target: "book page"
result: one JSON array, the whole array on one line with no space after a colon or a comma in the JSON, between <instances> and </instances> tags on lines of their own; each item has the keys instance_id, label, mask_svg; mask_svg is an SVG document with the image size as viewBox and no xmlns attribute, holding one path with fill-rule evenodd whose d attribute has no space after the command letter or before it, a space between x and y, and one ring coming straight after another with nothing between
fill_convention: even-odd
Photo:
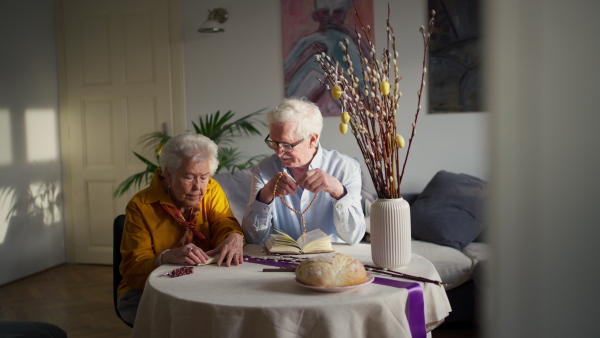
<instances>
[{"instance_id":1,"label":"book page","mask_svg":"<svg viewBox=\"0 0 600 338\"><path fill-rule=\"evenodd\" d=\"M306 253L329 252L334 252L329 236L320 229L315 229L306 233L306 236L300 236L297 241L279 229L274 229L278 234L271 234L269 238L265 243L265 245L270 252L283 253Z\"/></svg>"},{"instance_id":2,"label":"book page","mask_svg":"<svg viewBox=\"0 0 600 338\"><path fill-rule=\"evenodd\" d=\"M297 241L300 246L304 252L317 251L332 251L330 239L328 235L324 233L321 229L315 229L306 233L306 237L304 241L303 238L305 236L300 236Z\"/></svg>"},{"instance_id":3,"label":"book page","mask_svg":"<svg viewBox=\"0 0 600 338\"><path fill-rule=\"evenodd\" d=\"M303 250L305 253L316 253L331 252L335 251L332 246L332 244L329 237L328 236L326 237L322 237L315 240L311 242L306 243L305 248L304 246Z\"/></svg>"},{"instance_id":4,"label":"book page","mask_svg":"<svg viewBox=\"0 0 600 338\"><path fill-rule=\"evenodd\" d=\"M299 247L304 248L307 244L320 238L327 237L328 239L328 236L320 229L315 229L310 231L305 234L306 236L302 235L295 241L301 246Z\"/></svg>"},{"instance_id":5,"label":"book page","mask_svg":"<svg viewBox=\"0 0 600 338\"><path fill-rule=\"evenodd\" d=\"M279 233L279 235L275 234L270 235L279 241L286 243L290 243L292 245L299 247L299 243L290 236L284 232L278 229L275 229L275 231Z\"/></svg>"},{"instance_id":6,"label":"book page","mask_svg":"<svg viewBox=\"0 0 600 338\"><path fill-rule=\"evenodd\" d=\"M269 252L274 253L285 253L300 254L301 249L295 241L288 236L278 235L272 234L265 243L265 246Z\"/></svg>"}]
</instances>

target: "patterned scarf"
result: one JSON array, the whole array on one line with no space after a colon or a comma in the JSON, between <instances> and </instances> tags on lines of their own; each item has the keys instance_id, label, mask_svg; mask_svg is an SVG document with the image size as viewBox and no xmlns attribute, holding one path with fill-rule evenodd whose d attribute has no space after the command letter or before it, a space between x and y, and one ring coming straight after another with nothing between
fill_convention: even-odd
<instances>
[{"instance_id":1,"label":"patterned scarf","mask_svg":"<svg viewBox=\"0 0 600 338\"><path fill-rule=\"evenodd\" d=\"M174 206L169 205L161 204L164 210L172 216L180 225L186 229L185 233L181 239L180 244L182 246L189 243L193 240L195 235L198 244L207 242L207 240L195 227L198 214L200 210L199 208L195 207L192 208L192 215L189 221L186 220L179 209Z\"/></svg>"}]
</instances>

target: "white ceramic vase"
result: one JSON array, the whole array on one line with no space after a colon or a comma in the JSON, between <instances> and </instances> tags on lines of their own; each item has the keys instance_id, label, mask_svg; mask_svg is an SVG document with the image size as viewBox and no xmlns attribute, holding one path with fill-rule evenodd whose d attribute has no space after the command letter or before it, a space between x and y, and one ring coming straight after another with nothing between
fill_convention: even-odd
<instances>
[{"instance_id":1,"label":"white ceramic vase","mask_svg":"<svg viewBox=\"0 0 600 338\"><path fill-rule=\"evenodd\" d=\"M410 210L408 202L402 198L396 199L378 199L372 203L370 213L370 230L371 250L373 262L378 266L384 268L393 269L408 265L411 259L411 225Z\"/></svg>"}]
</instances>

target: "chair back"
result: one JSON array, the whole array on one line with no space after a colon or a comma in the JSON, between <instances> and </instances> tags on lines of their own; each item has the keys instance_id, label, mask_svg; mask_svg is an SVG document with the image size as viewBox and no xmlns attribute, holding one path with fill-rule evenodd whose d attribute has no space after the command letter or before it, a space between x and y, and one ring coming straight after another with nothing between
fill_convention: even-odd
<instances>
[{"instance_id":1,"label":"chair back","mask_svg":"<svg viewBox=\"0 0 600 338\"><path fill-rule=\"evenodd\" d=\"M122 214L115 218L113 225L113 296L114 308L117 315L124 323L131 327L130 323L123 321L117 308L117 291L120 283L122 279L119 268L122 258L120 248L124 227L126 215Z\"/></svg>"}]
</instances>

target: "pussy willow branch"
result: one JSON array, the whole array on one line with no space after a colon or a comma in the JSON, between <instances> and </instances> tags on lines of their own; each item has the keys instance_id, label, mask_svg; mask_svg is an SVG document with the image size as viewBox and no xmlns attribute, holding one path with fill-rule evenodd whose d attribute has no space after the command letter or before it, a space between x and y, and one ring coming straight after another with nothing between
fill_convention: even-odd
<instances>
[{"instance_id":1,"label":"pussy willow branch","mask_svg":"<svg viewBox=\"0 0 600 338\"><path fill-rule=\"evenodd\" d=\"M388 36L391 37L392 49L394 54L393 58L394 72L394 93L393 91L394 99L393 106L391 109L394 113L394 124L397 125L397 116L398 102L402 94L399 90L399 84L402 78L399 74L399 70L397 64L397 60L399 56L396 47L396 43L394 31L388 19L388 26L389 27ZM396 146L396 150L398 153L395 159L395 167L400 169L400 161L399 148ZM399 188L398 195L400 195L400 185L402 178L400 171L398 169L397 174L398 190ZM390 13L390 7L388 3L388 17L389 19ZM388 44L390 40L388 37Z\"/></svg>"},{"instance_id":2,"label":"pussy willow branch","mask_svg":"<svg viewBox=\"0 0 600 338\"><path fill-rule=\"evenodd\" d=\"M344 76L335 71L337 69L331 58L326 55L320 47L319 45L316 45L320 53L321 53L320 58L317 59L329 82L334 85L340 85L344 92L342 100L344 106L354 106L357 112L361 102L358 98L358 95L354 95L354 89L347 82ZM350 119L355 120L351 124L352 131L356 138L363 157L368 162L376 161L371 155L373 152L369 150L373 146L369 143L371 140L365 136L361 129L357 127L360 126L369 125L363 114L353 114ZM373 172L370 171L372 179L376 186L378 185ZM346 89L349 89L353 94L349 98L346 94ZM329 86L318 79L328 90ZM352 81L354 84L354 77L352 77ZM360 121L356 121L356 119L360 119Z\"/></svg>"},{"instance_id":3,"label":"pussy willow branch","mask_svg":"<svg viewBox=\"0 0 600 338\"><path fill-rule=\"evenodd\" d=\"M397 168L399 167L399 154L395 143L396 127L395 114L393 109L397 104L394 96L384 95L373 95L380 90L379 85L382 81L389 81L389 61L390 57L389 46L389 34L393 34L391 28L389 18L391 10L388 4L388 16L386 21L387 25L388 39L387 47L382 55L381 61L377 61L375 48L369 28L368 32L357 13L362 30L366 37L373 61L369 64L363 54L359 54L363 68L363 79L365 79L365 95L368 108L375 116L371 119L371 131L374 137L379 137L380 146L373 148L376 155L375 162L367 163L369 170L375 178L374 184L380 197L392 198L399 197L399 180Z\"/></svg>"},{"instance_id":4,"label":"pussy willow branch","mask_svg":"<svg viewBox=\"0 0 600 338\"><path fill-rule=\"evenodd\" d=\"M422 34L425 44L421 84L418 94L418 105L408 146L401 170L400 171L400 149L396 142L397 132L397 116L398 102L402 95L399 89L400 76L397 63L398 55L394 32L389 20L391 11L388 4L388 16L386 21L387 43L380 60L377 59L371 27L365 27L357 12L357 16L365 39L363 40L361 34L355 29L357 36L357 48L363 80L361 89L359 79L355 74L354 65L349 53L350 43L347 39L340 43L344 56L343 58L348 67L346 71L333 56L326 55L320 47L316 45L320 52L316 59L324 72L327 83L319 79L319 82L329 90L334 86L339 86L342 91L340 99L343 110L348 112L350 119L350 126L366 164L379 198L400 198L400 184L404 175L408 157L414 137L416 124L421 107L421 98L424 85L426 55L429 43L430 34L425 35L422 28ZM391 91L384 94L381 84L385 81L389 83ZM367 51L363 52L361 45L363 41L367 42ZM433 22L433 14L428 28L431 30ZM393 65L394 79L390 72Z\"/></svg>"},{"instance_id":5,"label":"pussy willow branch","mask_svg":"<svg viewBox=\"0 0 600 338\"><path fill-rule=\"evenodd\" d=\"M320 61L321 59L320 65L324 72L329 82L333 85L339 85L343 89L343 93L342 101L343 105L348 106L358 107L360 102L354 95L350 95L350 99L346 93L347 90L353 91L348 82L343 74L343 71L338 72L331 58L324 54L323 50L321 49L319 45L316 45L321 54ZM362 153L365 158L370 157L369 149L366 148L369 144L370 139L366 138L362 132L356 126L368 125L368 121L362 120L357 123L351 123L352 131L355 136L360 139L358 143ZM363 118L363 114L353 114L350 119ZM324 84L328 90L329 88L328 84ZM351 103L347 101L351 99ZM354 108L357 110L360 108Z\"/></svg>"},{"instance_id":6,"label":"pussy willow branch","mask_svg":"<svg viewBox=\"0 0 600 338\"><path fill-rule=\"evenodd\" d=\"M427 53L431 37L431 32L434 22L435 15L435 11L432 11L431 18L429 22L428 32L425 33L422 26L421 30L424 46L422 69L421 83L420 88L418 92L418 104L417 109L414 120L412 124L412 131L409 140L401 175L400 180L403 178L406 166L407 161L411 148L414 136L416 135L416 126L421 108L421 101L423 88L425 84L426 67Z\"/></svg>"},{"instance_id":7,"label":"pussy willow branch","mask_svg":"<svg viewBox=\"0 0 600 338\"><path fill-rule=\"evenodd\" d=\"M380 191L385 184L379 181L375 171L370 168L371 164L381 163L382 159L373 139L367 135L377 135L376 124L376 119L374 115L365 116L365 114L351 114L351 122L352 131L356 138L360 149L367 163L372 180L377 191ZM345 78L341 76L342 83L336 82L334 78L329 72L332 68L330 58L325 58L326 65L321 65L331 83L340 85L343 89L342 100L343 107L348 107L351 112L357 112L367 110L374 110L369 106L364 107L364 100L359 100L359 95L355 94L355 88L344 82ZM366 58L362 53L362 49L358 48L359 56L362 68L363 80L366 86L372 86L372 82L366 85L369 75L365 72L369 67L365 63ZM348 53L348 42L346 42L344 51L345 57L350 66L349 69L352 69L351 59ZM354 80L356 76L351 75L353 85L358 82ZM362 90L357 85L360 96L362 97ZM324 52L317 46L322 54ZM347 95L348 91L353 94ZM358 40L360 45L360 37ZM323 61L323 54L321 58Z\"/></svg>"},{"instance_id":8,"label":"pussy willow branch","mask_svg":"<svg viewBox=\"0 0 600 338\"><path fill-rule=\"evenodd\" d=\"M375 139L382 135L380 140L382 146L378 147L374 145L375 140L368 138L369 150L374 156L365 160L378 195L390 195L388 177L390 177L390 169L393 173L393 168L389 168L385 159L392 158L391 164L398 161L393 161L394 153L390 153L389 140L389 132L386 127L386 118L389 114L389 105L386 105L385 96L384 101L379 102L379 96L373 94L378 90L379 75L382 69L386 70L385 54L381 57L384 60L380 68L376 58L375 47L371 38L370 29L365 28L357 12L357 14L362 30L366 37L373 61L370 64L362 53L362 48L360 48L361 36L356 30L359 45L358 52L362 67L362 71L364 86L364 97L363 101L366 105L365 109L371 112L368 117L366 124L369 134L373 135ZM395 134L395 128L391 131Z\"/></svg>"}]
</instances>

